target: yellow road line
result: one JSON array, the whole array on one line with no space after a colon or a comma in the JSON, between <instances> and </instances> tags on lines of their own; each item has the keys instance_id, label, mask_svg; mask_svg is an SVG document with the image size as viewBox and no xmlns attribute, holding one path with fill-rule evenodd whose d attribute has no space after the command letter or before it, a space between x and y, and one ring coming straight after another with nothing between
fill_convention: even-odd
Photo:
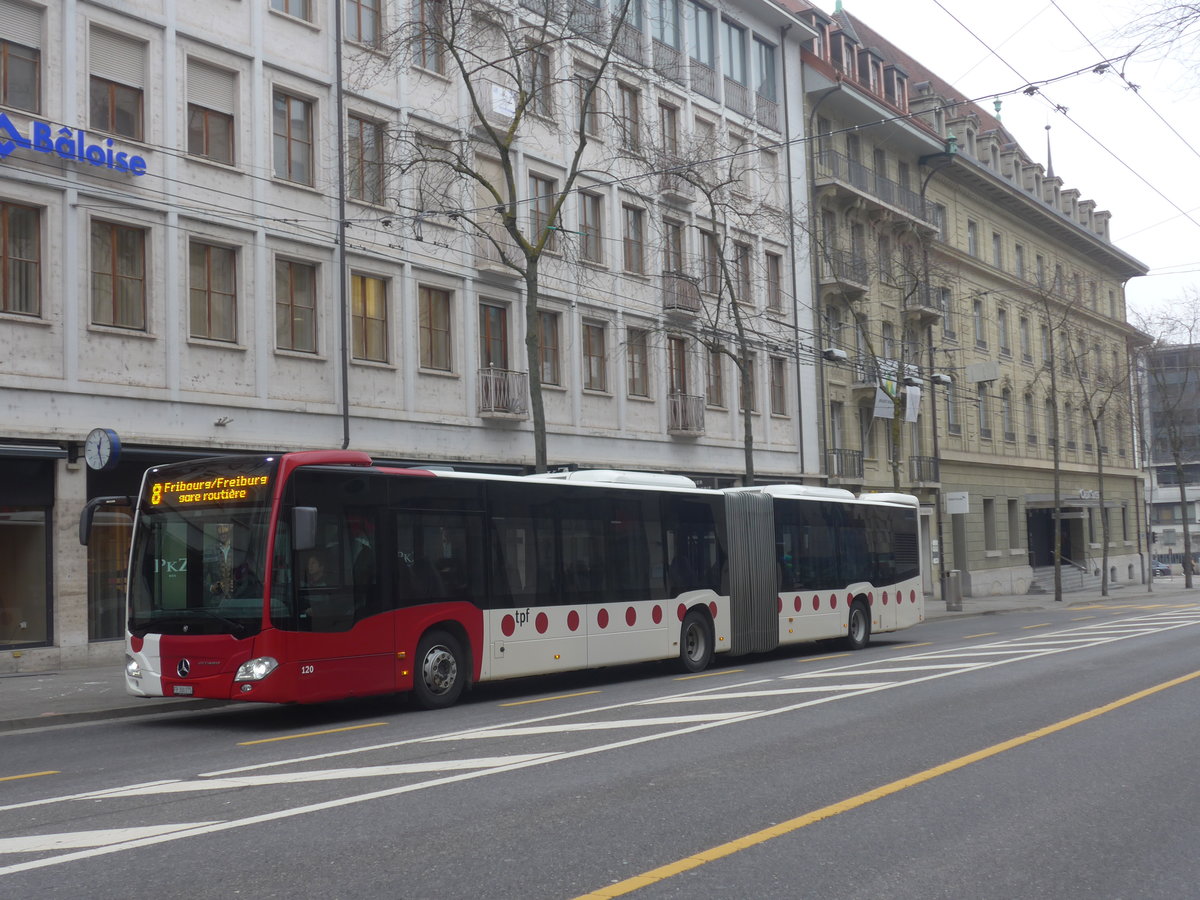
<instances>
[{"instance_id":1,"label":"yellow road line","mask_svg":"<svg viewBox=\"0 0 1200 900\"><path fill-rule=\"evenodd\" d=\"M248 746L295 739L318 736L340 733L386 725L386 721L367 724L317 731L296 734L276 737L243 742L239 742L236 746Z\"/></svg>"},{"instance_id":2,"label":"yellow road line","mask_svg":"<svg viewBox=\"0 0 1200 900\"><path fill-rule=\"evenodd\" d=\"M1082 616L1080 617L1073 617L1070 621L1082 621L1089 620L1096 617L1094 616Z\"/></svg>"},{"instance_id":3,"label":"yellow road line","mask_svg":"<svg viewBox=\"0 0 1200 900\"><path fill-rule=\"evenodd\" d=\"M905 650L912 648L932 645L933 642L923 642L921 643L904 644L904 648Z\"/></svg>"},{"instance_id":4,"label":"yellow road line","mask_svg":"<svg viewBox=\"0 0 1200 900\"><path fill-rule=\"evenodd\" d=\"M842 658L852 654L846 653L839 653L839 654L805 657L798 660L798 662L822 662L833 659Z\"/></svg>"},{"instance_id":5,"label":"yellow road line","mask_svg":"<svg viewBox=\"0 0 1200 900\"><path fill-rule=\"evenodd\" d=\"M1052 623L1043 623L1039 624L1031 625L1027 626L1023 626L1024 630L1034 629L1048 627Z\"/></svg>"},{"instance_id":6,"label":"yellow road line","mask_svg":"<svg viewBox=\"0 0 1200 900\"><path fill-rule=\"evenodd\" d=\"M601 693L599 690L588 691L527 700L498 704L502 707L510 707L571 698L586 696Z\"/></svg>"},{"instance_id":7,"label":"yellow road line","mask_svg":"<svg viewBox=\"0 0 1200 900\"><path fill-rule=\"evenodd\" d=\"M989 636L995 636L998 632L991 632L987 633L983 633L966 636L966 639L977 638Z\"/></svg>"},{"instance_id":8,"label":"yellow road line","mask_svg":"<svg viewBox=\"0 0 1200 900\"><path fill-rule=\"evenodd\" d=\"M632 893L643 888L798 830L804 827L866 805L875 801L1064 730L1181 684L1200 678L1200 669L1189 674L1135 693L1105 705L953 760L803 815L621 881L576 898L576 900L607 900Z\"/></svg>"},{"instance_id":9,"label":"yellow road line","mask_svg":"<svg viewBox=\"0 0 1200 900\"><path fill-rule=\"evenodd\" d=\"M61 774L61 772L57 770L50 770L48 771L37 772L8 776L0 776L0 781L10 781L43 776L57 774Z\"/></svg>"},{"instance_id":10,"label":"yellow road line","mask_svg":"<svg viewBox=\"0 0 1200 900\"><path fill-rule=\"evenodd\" d=\"M706 672L692 675L678 677L674 680L690 680L700 678L731 674L742 673L746 670L738 669L723 669L710 672Z\"/></svg>"}]
</instances>

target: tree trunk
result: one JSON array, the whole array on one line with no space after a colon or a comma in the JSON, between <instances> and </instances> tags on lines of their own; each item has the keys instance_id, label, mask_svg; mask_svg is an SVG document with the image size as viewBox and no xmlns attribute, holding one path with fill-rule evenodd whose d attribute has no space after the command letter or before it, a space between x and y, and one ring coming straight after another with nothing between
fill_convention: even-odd
<instances>
[{"instance_id":1,"label":"tree trunk","mask_svg":"<svg viewBox=\"0 0 1200 900\"><path fill-rule=\"evenodd\" d=\"M540 359L541 346L538 295L539 274L538 269L539 258L527 256L527 266L524 274L526 298L525 309L526 331L525 341L530 397L530 410L532 419L534 439L534 471L541 474L547 471L547 447L545 417L542 391Z\"/></svg>"}]
</instances>

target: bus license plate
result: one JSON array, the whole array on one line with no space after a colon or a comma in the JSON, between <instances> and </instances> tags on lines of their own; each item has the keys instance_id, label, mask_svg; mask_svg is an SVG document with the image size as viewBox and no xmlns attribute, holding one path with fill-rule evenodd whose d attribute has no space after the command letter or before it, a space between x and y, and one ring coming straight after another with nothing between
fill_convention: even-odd
<instances>
[{"instance_id":1,"label":"bus license plate","mask_svg":"<svg viewBox=\"0 0 1200 900\"><path fill-rule=\"evenodd\" d=\"M175 685L173 688L173 695L180 696L193 696L193 686L189 685Z\"/></svg>"}]
</instances>

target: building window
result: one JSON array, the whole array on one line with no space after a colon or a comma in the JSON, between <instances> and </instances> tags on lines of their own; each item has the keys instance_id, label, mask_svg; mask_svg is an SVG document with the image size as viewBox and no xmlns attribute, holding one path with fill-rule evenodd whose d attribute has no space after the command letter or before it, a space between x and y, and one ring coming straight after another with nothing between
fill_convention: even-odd
<instances>
[{"instance_id":1,"label":"building window","mask_svg":"<svg viewBox=\"0 0 1200 900\"><path fill-rule=\"evenodd\" d=\"M345 0L346 21L345 26L345 36L346 40L374 47L379 45L381 33L381 0Z\"/></svg>"},{"instance_id":2,"label":"building window","mask_svg":"<svg viewBox=\"0 0 1200 900\"><path fill-rule=\"evenodd\" d=\"M40 316L40 211L35 208L0 202L0 295L0 312Z\"/></svg>"},{"instance_id":3,"label":"building window","mask_svg":"<svg viewBox=\"0 0 1200 900\"><path fill-rule=\"evenodd\" d=\"M1011 349L1009 335L1009 326L1007 309L1002 307L997 310L997 324L999 347L999 351L1002 355L1011 356Z\"/></svg>"},{"instance_id":4,"label":"building window","mask_svg":"<svg viewBox=\"0 0 1200 900\"><path fill-rule=\"evenodd\" d=\"M1003 269L1003 243L1001 234L998 232L993 232L992 236L993 264L997 269Z\"/></svg>"},{"instance_id":5,"label":"building window","mask_svg":"<svg viewBox=\"0 0 1200 900\"><path fill-rule=\"evenodd\" d=\"M97 130L139 141L143 140L142 121L142 111L143 93L141 88L124 85L92 75L90 82L90 126Z\"/></svg>"},{"instance_id":6,"label":"building window","mask_svg":"<svg viewBox=\"0 0 1200 900\"><path fill-rule=\"evenodd\" d=\"M275 10L306 21L311 21L312 17L312 0L271 0L271 8Z\"/></svg>"},{"instance_id":7,"label":"building window","mask_svg":"<svg viewBox=\"0 0 1200 900\"><path fill-rule=\"evenodd\" d=\"M972 307L973 313L973 331L976 348L987 349L987 337L986 324L982 300L976 299L973 303Z\"/></svg>"},{"instance_id":8,"label":"building window","mask_svg":"<svg viewBox=\"0 0 1200 900\"><path fill-rule=\"evenodd\" d=\"M985 551L993 551L997 550L996 535L995 508L995 501L991 498L984 498L982 503L983 509L983 517L985 545Z\"/></svg>"},{"instance_id":9,"label":"building window","mask_svg":"<svg viewBox=\"0 0 1200 900\"><path fill-rule=\"evenodd\" d=\"M90 102L89 122L93 129L139 141L143 140L143 86L145 82L145 45L120 35L99 29L92 29L90 36L89 58L90 66L89 98Z\"/></svg>"},{"instance_id":10,"label":"building window","mask_svg":"<svg viewBox=\"0 0 1200 900\"><path fill-rule=\"evenodd\" d=\"M607 391L607 361L605 339L605 327L603 323L584 322L582 328L584 372L584 390Z\"/></svg>"},{"instance_id":11,"label":"building window","mask_svg":"<svg viewBox=\"0 0 1200 900\"><path fill-rule=\"evenodd\" d=\"M600 264L604 262L603 243L603 195L582 192L579 196L580 202L580 257L587 261Z\"/></svg>"},{"instance_id":12,"label":"building window","mask_svg":"<svg viewBox=\"0 0 1200 900\"><path fill-rule=\"evenodd\" d=\"M776 66L775 62L776 48L756 37L754 41L755 59L755 85L757 96L773 102L777 99L776 76Z\"/></svg>"},{"instance_id":13,"label":"building window","mask_svg":"<svg viewBox=\"0 0 1200 900\"><path fill-rule=\"evenodd\" d=\"M480 348L479 365L484 368L491 367L505 370L509 368L508 345L508 306L492 303L481 303L479 309L479 332Z\"/></svg>"},{"instance_id":14,"label":"building window","mask_svg":"<svg viewBox=\"0 0 1200 900\"><path fill-rule=\"evenodd\" d=\"M0 104L34 113L40 112L40 48L33 46L26 46L11 39L0 39ZM16 12L15 18L23 20L22 37L40 46L40 14L31 7L12 3L7 10L9 14Z\"/></svg>"},{"instance_id":15,"label":"building window","mask_svg":"<svg viewBox=\"0 0 1200 900\"><path fill-rule=\"evenodd\" d=\"M451 345L451 293L447 290L421 286L419 292L420 367L424 368L443 371L451 371L452 364Z\"/></svg>"},{"instance_id":16,"label":"building window","mask_svg":"<svg viewBox=\"0 0 1200 900\"><path fill-rule=\"evenodd\" d=\"M714 25L715 14L713 9L693 1L690 5L690 54L693 59L711 69L715 67Z\"/></svg>"},{"instance_id":17,"label":"building window","mask_svg":"<svg viewBox=\"0 0 1200 900\"><path fill-rule=\"evenodd\" d=\"M748 83L747 77L746 52L746 30L728 20L722 20L721 26L722 42L721 50L724 76L744 86Z\"/></svg>"},{"instance_id":18,"label":"building window","mask_svg":"<svg viewBox=\"0 0 1200 900\"><path fill-rule=\"evenodd\" d=\"M237 254L234 249L193 241L189 247L190 283L190 335L195 338L232 342L237 341Z\"/></svg>"},{"instance_id":19,"label":"building window","mask_svg":"<svg viewBox=\"0 0 1200 900\"><path fill-rule=\"evenodd\" d=\"M644 210L627 205L623 207L624 221L623 243L624 253L624 269L629 272L641 274L645 273Z\"/></svg>"},{"instance_id":20,"label":"building window","mask_svg":"<svg viewBox=\"0 0 1200 900\"><path fill-rule=\"evenodd\" d=\"M687 338L673 336L668 339L667 351L668 355L668 385L669 393L674 396L689 394Z\"/></svg>"},{"instance_id":21,"label":"building window","mask_svg":"<svg viewBox=\"0 0 1200 900\"><path fill-rule=\"evenodd\" d=\"M414 0L414 61L417 66L440 75L445 74L445 61L444 50L445 46L444 29L446 10L446 0Z\"/></svg>"},{"instance_id":22,"label":"building window","mask_svg":"<svg viewBox=\"0 0 1200 900\"><path fill-rule=\"evenodd\" d=\"M1012 396L1010 388L1003 388L1001 396L1001 411L1003 435L1005 441L1012 442L1016 442L1016 436L1012 405Z\"/></svg>"},{"instance_id":23,"label":"building window","mask_svg":"<svg viewBox=\"0 0 1200 900\"><path fill-rule=\"evenodd\" d=\"M769 252L765 255L766 269L766 278L767 308L774 311L781 311L783 307L782 276L782 255Z\"/></svg>"},{"instance_id":24,"label":"building window","mask_svg":"<svg viewBox=\"0 0 1200 900\"><path fill-rule=\"evenodd\" d=\"M659 103L659 119L662 147L663 153L673 156L679 153L679 111L677 107L666 103Z\"/></svg>"},{"instance_id":25,"label":"building window","mask_svg":"<svg viewBox=\"0 0 1200 900\"><path fill-rule=\"evenodd\" d=\"M234 114L236 98L236 80L233 73L214 68L196 60L188 60L187 67L188 113L188 154L228 165L234 164Z\"/></svg>"},{"instance_id":26,"label":"building window","mask_svg":"<svg viewBox=\"0 0 1200 900\"><path fill-rule=\"evenodd\" d=\"M978 425L980 437L988 439L992 438L990 396L989 387L986 383L980 382L977 387L978 397Z\"/></svg>"},{"instance_id":27,"label":"building window","mask_svg":"<svg viewBox=\"0 0 1200 900\"><path fill-rule=\"evenodd\" d=\"M542 384L560 385L561 381L559 354L559 314L552 312L539 312L539 356L540 380Z\"/></svg>"},{"instance_id":28,"label":"building window","mask_svg":"<svg viewBox=\"0 0 1200 900\"><path fill-rule=\"evenodd\" d=\"M652 16L651 20L652 36L655 40L677 50L681 48L679 21L679 0L652 0Z\"/></svg>"},{"instance_id":29,"label":"building window","mask_svg":"<svg viewBox=\"0 0 1200 900\"><path fill-rule=\"evenodd\" d=\"M388 336L387 287L384 279L357 273L351 273L351 302L353 357L358 359L384 363L388 362Z\"/></svg>"},{"instance_id":30,"label":"building window","mask_svg":"<svg viewBox=\"0 0 1200 900\"><path fill-rule=\"evenodd\" d=\"M317 349L316 336L316 269L315 265L284 259L276 259L275 266L276 328L276 345L278 349L315 353Z\"/></svg>"},{"instance_id":31,"label":"building window","mask_svg":"<svg viewBox=\"0 0 1200 900\"><path fill-rule=\"evenodd\" d=\"M536 243L546 234L544 248L549 251L557 250L557 232L553 230L547 231L553 224L554 208L557 196L556 181L532 173L529 177L530 208L530 221L532 242Z\"/></svg>"},{"instance_id":32,"label":"building window","mask_svg":"<svg viewBox=\"0 0 1200 900\"><path fill-rule=\"evenodd\" d=\"M771 411L772 415L787 416L786 389L786 360L782 357L772 356L770 360L770 397Z\"/></svg>"},{"instance_id":33,"label":"building window","mask_svg":"<svg viewBox=\"0 0 1200 900\"><path fill-rule=\"evenodd\" d=\"M636 89L624 84L618 84L618 111L617 124L619 143L622 148L626 150L637 151L640 147L640 93Z\"/></svg>"},{"instance_id":34,"label":"building window","mask_svg":"<svg viewBox=\"0 0 1200 900\"><path fill-rule=\"evenodd\" d=\"M347 143L349 194L353 199L376 205L383 204L385 197L384 162L383 158L384 128L380 123L354 116L349 116Z\"/></svg>"},{"instance_id":35,"label":"building window","mask_svg":"<svg viewBox=\"0 0 1200 900\"><path fill-rule=\"evenodd\" d=\"M1035 411L1033 393L1026 392L1023 398L1024 413L1026 422L1027 444L1036 445L1038 441L1037 430L1037 421Z\"/></svg>"},{"instance_id":36,"label":"building window","mask_svg":"<svg viewBox=\"0 0 1200 900\"><path fill-rule=\"evenodd\" d=\"M642 397L649 397L649 337L647 329L637 328L627 328L628 395Z\"/></svg>"},{"instance_id":37,"label":"building window","mask_svg":"<svg viewBox=\"0 0 1200 900\"><path fill-rule=\"evenodd\" d=\"M705 231L700 231L701 288L704 292L715 295L720 293L721 287L721 274L720 247L716 233Z\"/></svg>"},{"instance_id":38,"label":"building window","mask_svg":"<svg viewBox=\"0 0 1200 900\"><path fill-rule=\"evenodd\" d=\"M598 71L587 66L577 65L575 74L578 108L580 119L579 123L582 127L584 133L590 136L599 136L602 132L599 112L600 86L598 82L600 77Z\"/></svg>"},{"instance_id":39,"label":"building window","mask_svg":"<svg viewBox=\"0 0 1200 900\"><path fill-rule=\"evenodd\" d=\"M1024 246L1020 244L1015 244L1015 260L1014 273L1019 280L1026 280L1025 250Z\"/></svg>"},{"instance_id":40,"label":"building window","mask_svg":"<svg viewBox=\"0 0 1200 900\"><path fill-rule=\"evenodd\" d=\"M751 262L752 248L747 244L735 242L733 246L733 272L737 295L735 301L744 305L749 305L753 303L751 272Z\"/></svg>"},{"instance_id":41,"label":"building window","mask_svg":"<svg viewBox=\"0 0 1200 900\"><path fill-rule=\"evenodd\" d=\"M1019 334L1021 358L1025 362L1032 362L1032 356L1030 322L1026 316L1021 316L1019 322Z\"/></svg>"},{"instance_id":42,"label":"building window","mask_svg":"<svg viewBox=\"0 0 1200 900\"><path fill-rule=\"evenodd\" d=\"M139 330L145 330L145 230L96 220L91 227L92 323Z\"/></svg>"},{"instance_id":43,"label":"building window","mask_svg":"<svg viewBox=\"0 0 1200 900\"><path fill-rule=\"evenodd\" d=\"M723 373L725 354L719 347L713 347L708 350L706 373L706 401L707 405L718 408L726 408Z\"/></svg>"},{"instance_id":44,"label":"building window","mask_svg":"<svg viewBox=\"0 0 1200 900\"><path fill-rule=\"evenodd\" d=\"M548 119L553 112L551 70L551 58L549 53L530 45L527 49L530 68L530 82L528 87L530 94L528 109L534 114Z\"/></svg>"},{"instance_id":45,"label":"building window","mask_svg":"<svg viewBox=\"0 0 1200 900\"><path fill-rule=\"evenodd\" d=\"M973 220L967 220L967 253L973 257L978 257L979 253L978 236L978 224Z\"/></svg>"},{"instance_id":46,"label":"building window","mask_svg":"<svg viewBox=\"0 0 1200 900\"><path fill-rule=\"evenodd\" d=\"M294 182L309 185L313 184L313 138L312 103L281 92L275 92L273 100L273 152L275 177Z\"/></svg>"},{"instance_id":47,"label":"building window","mask_svg":"<svg viewBox=\"0 0 1200 900\"><path fill-rule=\"evenodd\" d=\"M952 382L947 385L945 394L947 427L950 434L962 434L962 429L961 422L959 418L959 408L956 384Z\"/></svg>"}]
</instances>

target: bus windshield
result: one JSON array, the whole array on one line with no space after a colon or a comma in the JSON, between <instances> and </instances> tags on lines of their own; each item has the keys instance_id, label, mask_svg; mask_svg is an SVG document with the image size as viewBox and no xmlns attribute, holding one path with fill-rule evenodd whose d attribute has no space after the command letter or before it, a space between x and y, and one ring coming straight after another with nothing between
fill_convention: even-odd
<instances>
[{"instance_id":1,"label":"bus windshield","mask_svg":"<svg viewBox=\"0 0 1200 900\"><path fill-rule=\"evenodd\" d=\"M262 625L266 550L275 459L209 460L151 469L145 477L132 550L128 630L133 634L229 634L239 638L256 634Z\"/></svg>"}]
</instances>

